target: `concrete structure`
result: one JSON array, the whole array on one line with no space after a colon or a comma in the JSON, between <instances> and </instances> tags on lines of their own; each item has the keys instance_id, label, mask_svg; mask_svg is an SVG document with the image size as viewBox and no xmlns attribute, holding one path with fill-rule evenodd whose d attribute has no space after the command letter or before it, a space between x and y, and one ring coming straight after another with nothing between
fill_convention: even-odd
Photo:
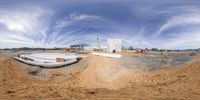
<instances>
[{"instance_id":1,"label":"concrete structure","mask_svg":"<svg viewBox=\"0 0 200 100\"><path fill-rule=\"evenodd\" d=\"M98 49L99 48L95 45L89 45L82 48L86 51L94 51Z\"/></svg>"},{"instance_id":2,"label":"concrete structure","mask_svg":"<svg viewBox=\"0 0 200 100\"><path fill-rule=\"evenodd\" d=\"M122 50L122 40L120 39L108 39L107 42L107 44L100 45L98 42L98 45L87 45L83 44L77 45L71 45L70 47L70 51L96 51L111 52L121 52Z\"/></svg>"},{"instance_id":3,"label":"concrete structure","mask_svg":"<svg viewBox=\"0 0 200 100\"><path fill-rule=\"evenodd\" d=\"M108 45L108 52L121 52L122 50L122 40L120 39L108 39L107 43Z\"/></svg>"},{"instance_id":4,"label":"concrete structure","mask_svg":"<svg viewBox=\"0 0 200 100\"><path fill-rule=\"evenodd\" d=\"M98 47L99 46L93 45L90 45L83 47L83 50L88 51L95 51L99 49L100 47L100 51L102 51L106 52L108 48L108 46L102 45Z\"/></svg>"},{"instance_id":5,"label":"concrete structure","mask_svg":"<svg viewBox=\"0 0 200 100\"><path fill-rule=\"evenodd\" d=\"M70 45L70 51L82 51L83 50L83 46L81 45Z\"/></svg>"},{"instance_id":6,"label":"concrete structure","mask_svg":"<svg viewBox=\"0 0 200 100\"><path fill-rule=\"evenodd\" d=\"M89 45L86 44L78 44L74 45L70 45L70 51L83 51L85 49L83 48Z\"/></svg>"},{"instance_id":7,"label":"concrete structure","mask_svg":"<svg viewBox=\"0 0 200 100\"><path fill-rule=\"evenodd\" d=\"M106 45L101 45L100 47L101 51L106 52L108 51L108 46Z\"/></svg>"}]
</instances>

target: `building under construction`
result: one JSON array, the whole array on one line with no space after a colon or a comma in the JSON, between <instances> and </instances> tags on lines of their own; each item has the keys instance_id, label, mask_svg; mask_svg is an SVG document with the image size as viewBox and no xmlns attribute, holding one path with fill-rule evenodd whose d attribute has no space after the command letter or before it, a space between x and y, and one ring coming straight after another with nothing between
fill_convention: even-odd
<instances>
[{"instance_id":1,"label":"building under construction","mask_svg":"<svg viewBox=\"0 0 200 100\"><path fill-rule=\"evenodd\" d=\"M99 42L99 38L97 38L97 44L95 45L71 45L70 48L71 51L96 51L111 52L113 53L117 52L121 52L122 50L122 40L120 39L113 39L109 38L107 41L107 44L101 45L100 40Z\"/></svg>"},{"instance_id":2,"label":"building under construction","mask_svg":"<svg viewBox=\"0 0 200 100\"><path fill-rule=\"evenodd\" d=\"M107 42L108 48L108 52L113 52L111 53L117 52L121 52L122 50L122 40L120 39L108 39Z\"/></svg>"}]
</instances>

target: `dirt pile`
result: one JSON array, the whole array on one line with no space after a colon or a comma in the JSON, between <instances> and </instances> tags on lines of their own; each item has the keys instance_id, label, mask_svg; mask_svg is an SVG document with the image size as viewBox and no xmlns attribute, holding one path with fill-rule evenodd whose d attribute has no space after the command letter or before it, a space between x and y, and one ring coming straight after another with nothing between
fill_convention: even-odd
<instances>
[{"instance_id":1,"label":"dirt pile","mask_svg":"<svg viewBox=\"0 0 200 100\"><path fill-rule=\"evenodd\" d=\"M117 89L125 86L129 81L131 77L128 75L130 75L129 71L125 68L119 65L117 59L103 57L95 56L91 56L91 60L89 62L88 66L81 74L79 78L79 82L78 83L81 87L90 88L102 88L113 89Z\"/></svg>"},{"instance_id":2,"label":"dirt pile","mask_svg":"<svg viewBox=\"0 0 200 100\"><path fill-rule=\"evenodd\" d=\"M42 80L34 77L28 72L27 67L31 67L29 65L25 65L10 58L10 54L0 54L0 99L57 99L92 99L90 100L99 99L151 99L192 99L196 100L200 98L200 76L200 60L199 55L196 59L182 64L177 67L166 66L156 70L151 71L135 68L137 67L124 67L120 61L124 61L124 59L116 59L94 56L90 56L88 60L86 59L81 60L79 63L62 68L54 69L41 69L40 73L48 74L44 72L48 72L51 76L51 78L47 80ZM82 66L88 66L86 67L80 67Z\"/></svg>"}]
</instances>

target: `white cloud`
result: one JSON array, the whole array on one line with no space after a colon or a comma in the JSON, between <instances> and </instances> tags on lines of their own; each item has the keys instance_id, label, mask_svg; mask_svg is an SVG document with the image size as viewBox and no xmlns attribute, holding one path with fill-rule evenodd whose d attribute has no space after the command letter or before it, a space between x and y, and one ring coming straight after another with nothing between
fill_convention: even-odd
<instances>
[{"instance_id":1,"label":"white cloud","mask_svg":"<svg viewBox=\"0 0 200 100\"><path fill-rule=\"evenodd\" d=\"M27 12L26 10L20 11L22 10L14 11L5 10L1 9L0 12L0 24L5 27L4 29L0 31L0 40L1 48L5 48L3 46L3 44L5 44L4 46L11 44L10 47L14 46L15 48L14 44L16 44L16 46L20 46L21 47L35 45L41 45L36 43L39 42L41 42L41 44L43 40L43 43L45 39L47 35L46 36L47 27L46 23L41 23L48 17L44 16L47 15L51 14L51 12L35 7L30 9Z\"/></svg>"},{"instance_id":2,"label":"white cloud","mask_svg":"<svg viewBox=\"0 0 200 100\"><path fill-rule=\"evenodd\" d=\"M98 16L94 15L82 14L77 14L74 13L70 14L71 15L65 17L64 19L56 21L56 23L54 31L49 38L49 39L51 43L49 44L63 44L67 42L65 41L76 39L75 38L77 39L78 36L72 37L69 35L74 35L72 33L78 30L70 31L69 31L63 34L64 33L60 33L60 29L61 30L65 27L67 27L79 21L90 20L102 20L102 18ZM66 36L68 39L66 40Z\"/></svg>"},{"instance_id":3,"label":"white cloud","mask_svg":"<svg viewBox=\"0 0 200 100\"><path fill-rule=\"evenodd\" d=\"M27 32L31 32L35 31L34 29L38 28L40 26L39 21L38 19L44 15L45 13L46 12L38 8L33 8L35 9L30 9L32 10L28 12L24 11L21 12L13 11L12 12L4 10L1 10L0 17L0 23L4 25L10 30L15 32L17 31L25 33Z\"/></svg>"},{"instance_id":4,"label":"white cloud","mask_svg":"<svg viewBox=\"0 0 200 100\"><path fill-rule=\"evenodd\" d=\"M161 28L157 31L156 36L156 38L159 40L151 40L155 42L159 43L160 45L156 45L154 46L159 48L174 49L180 49L195 48L199 48L200 40L200 29L195 28L191 28L195 25L200 25L200 15L196 13L194 14L187 14L179 16L172 17L172 18L168 20L165 24L161 26ZM169 35L170 33L170 37L163 37L159 38L158 36L162 34L163 32L167 30L171 30L174 27L178 27L183 30L180 31L175 33L174 34L173 30L168 33ZM183 29L182 26L187 26L187 32L185 31L184 33L185 27Z\"/></svg>"},{"instance_id":5,"label":"white cloud","mask_svg":"<svg viewBox=\"0 0 200 100\"><path fill-rule=\"evenodd\" d=\"M195 31L187 33L181 33L181 35L178 35L173 38L168 39L163 41L162 45L159 46L163 48L174 49L181 49L194 48L198 48L200 47L199 43L200 45L200 30L196 30L198 31ZM176 34L175 32L174 34Z\"/></svg>"},{"instance_id":6,"label":"white cloud","mask_svg":"<svg viewBox=\"0 0 200 100\"><path fill-rule=\"evenodd\" d=\"M88 20L101 19L101 17L93 15L81 14L77 14L73 13L71 14L63 19L64 20L60 20L56 22L56 26L54 27L59 28L66 27L72 24L77 21L84 20Z\"/></svg>"},{"instance_id":7,"label":"white cloud","mask_svg":"<svg viewBox=\"0 0 200 100\"><path fill-rule=\"evenodd\" d=\"M162 32L170 28L181 25L194 24L200 24L200 15L198 14L186 14L188 15L176 16L168 20L165 24L161 26L161 28L157 31L156 36L160 36L158 35L162 34Z\"/></svg>"}]
</instances>

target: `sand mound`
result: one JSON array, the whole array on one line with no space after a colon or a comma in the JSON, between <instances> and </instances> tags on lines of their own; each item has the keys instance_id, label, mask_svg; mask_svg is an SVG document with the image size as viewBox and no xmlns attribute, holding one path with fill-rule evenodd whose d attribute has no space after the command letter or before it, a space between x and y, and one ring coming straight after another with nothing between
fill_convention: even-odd
<instances>
[{"instance_id":1,"label":"sand mound","mask_svg":"<svg viewBox=\"0 0 200 100\"><path fill-rule=\"evenodd\" d=\"M117 59L111 58L102 57L98 56L91 56L91 60L89 61L88 66L81 74L79 78L79 84L81 87L92 88L100 88L117 89L123 87L127 84L130 79L129 72L126 68L124 68L118 64Z\"/></svg>"},{"instance_id":2,"label":"sand mound","mask_svg":"<svg viewBox=\"0 0 200 100\"><path fill-rule=\"evenodd\" d=\"M131 67L122 66L125 64L121 64L124 59L124 58L117 59L98 56L90 56L91 60L89 61L88 66L78 77L79 81L78 82L78 86L88 88L99 88L116 89L123 88L133 83L140 83L148 85L152 85L163 84L171 83L176 81L181 77L185 77L186 72L187 71L182 69L187 69L183 66L189 66L188 62L183 65L178 65L184 67L184 68L174 68L170 65L167 65L163 66L157 70L153 71L148 71L149 67L148 65L139 68L135 67L129 68ZM131 63L130 62L129 66L135 66L135 64ZM189 62L193 64L193 61Z\"/></svg>"},{"instance_id":3,"label":"sand mound","mask_svg":"<svg viewBox=\"0 0 200 100\"><path fill-rule=\"evenodd\" d=\"M127 59L115 59L96 56L90 56L88 60L84 61L84 59L78 63L64 68L56 69L42 69L42 71L54 72L53 77L48 80L41 80L32 77L32 75L28 73L25 67L28 67L28 65L18 62L10 58L10 55L0 54L0 99L57 99L73 99L77 100L82 99L92 99L90 100L99 99L139 99L191 99L198 100L200 97L200 79L199 75L200 67L200 60L199 58L180 65L180 67L174 67L167 66L151 71L141 69L137 69L137 67L126 67L118 63ZM73 77L65 77L69 75ZM79 67L81 66L88 66L86 67Z\"/></svg>"}]
</instances>

